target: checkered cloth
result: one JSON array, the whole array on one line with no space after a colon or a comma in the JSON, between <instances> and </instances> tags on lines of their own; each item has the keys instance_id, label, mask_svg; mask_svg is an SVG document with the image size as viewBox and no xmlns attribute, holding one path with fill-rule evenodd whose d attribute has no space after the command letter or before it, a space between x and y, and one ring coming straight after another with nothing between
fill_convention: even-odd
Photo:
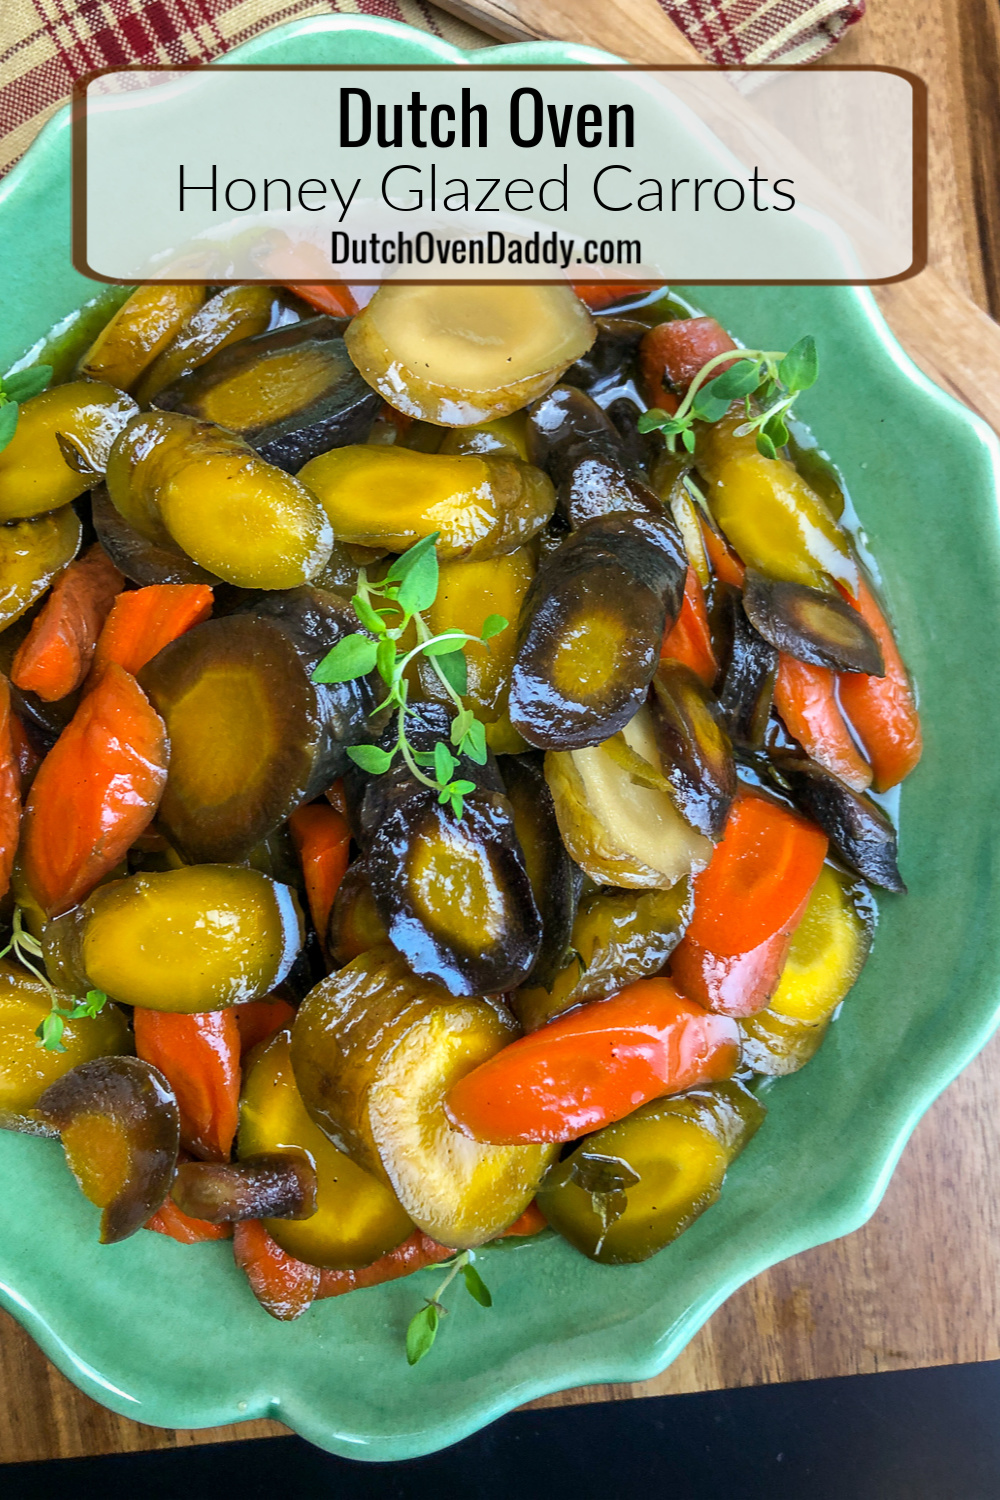
<instances>
[{"instance_id":1,"label":"checkered cloth","mask_svg":"<svg viewBox=\"0 0 1000 1500\"><path fill-rule=\"evenodd\" d=\"M291 20L331 12L365 14L407 22L466 49L493 44L491 39L421 0L0 0L0 174L20 157L46 120L68 99L73 81L91 70L112 66L205 62L272 27ZM773 61L804 63L823 55L864 12L865 0L660 0L667 12L709 61L730 66Z\"/></svg>"}]
</instances>

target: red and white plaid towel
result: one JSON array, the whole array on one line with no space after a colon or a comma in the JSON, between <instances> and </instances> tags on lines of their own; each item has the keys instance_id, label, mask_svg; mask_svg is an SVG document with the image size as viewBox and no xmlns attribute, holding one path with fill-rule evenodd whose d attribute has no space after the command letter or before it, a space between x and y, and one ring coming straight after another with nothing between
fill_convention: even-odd
<instances>
[{"instance_id":1,"label":"red and white plaid towel","mask_svg":"<svg viewBox=\"0 0 1000 1500\"><path fill-rule=\"evenodd\" d=\"M0 0L0 173L7 170L25 150L46 120L68 99L74 80L93 69L126 65L205 62L272 27L294 19L331 12L360 13L407 22L465 48L491 44L491 39L420 0ZM773 61L803 63L821 56L863 14L866 0L660 0L665 9L709 61L730 66Z\"/></svg>"},{"instance_id":2,"label":"red and white plaid towel","mask_svg":"<svg viewBox=\"0 0 1000 1500\"><path fill-rule=\"evenodd\" d=\"M785 65L811 62L835 45L849 26L862 18L867 0L659 0L666 11L708 61L725 66L758 65L780 60Z\"/></svg>"}]
</instances>

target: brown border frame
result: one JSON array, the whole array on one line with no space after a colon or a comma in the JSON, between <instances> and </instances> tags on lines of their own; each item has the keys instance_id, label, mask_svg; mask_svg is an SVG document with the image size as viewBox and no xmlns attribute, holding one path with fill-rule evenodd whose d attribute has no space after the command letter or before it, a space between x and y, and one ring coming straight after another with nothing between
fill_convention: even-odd
<instances>
[{"instance_id":1,"label":"brown border frame","mask_svg":"<svg viewBox=\"0 0 1000 1500\"><path fill-rule=\"evenodd\" d=\"M909 70L887 65L756 65L740 68L670 64L545 64L531 65L530 72L703 72L724 73L769 72L886 72L908 80L913 90L913 212L912 235L913 258L907 269L890 277L870 279L778 280L679 280L690 286L736 285L749 286L880 286L912 279L927 267L929 250L928 88L925 80ZM453 64L338 65L334 64L226 64L217 62L208 64L108 67L91 71L74 82L71 100L71 261L75 269L92 280L112 285L132 285L131 281L105 276L91 269L86 257L86 152L87 130L86 89L98 77L127 72L191 72L212 69L246 72L299 71L364 73L393 71L420 72L453 72ZM453 279L410 283L400 278L400 284L471 285L524 284L502 281ZM566 285L565 278L536 278L531 285ZM615 283L645 285L641 278L615 275ZM504 64L481 64L477 71L510 71ZM194 278L180 281L148 281L143 284L203 284ZM381 281L351 278L351 285L382 285ZM315 284L344 284L344 278L331 278ZM242 284L229 281L218 285Z\"/></svg>"}]
</instances>

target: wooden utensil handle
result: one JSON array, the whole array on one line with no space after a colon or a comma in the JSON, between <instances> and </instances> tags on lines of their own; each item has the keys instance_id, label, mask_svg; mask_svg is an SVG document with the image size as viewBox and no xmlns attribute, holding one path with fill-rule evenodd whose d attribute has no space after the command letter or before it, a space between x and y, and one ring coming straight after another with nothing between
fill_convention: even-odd
<instances>
[{"instance_id":1,"label":"wooden utensil handle","mask_svg":"<svg viewBox=\"0 0 1000 1500\"><path fill-rule=\"evenodd\" d=\"M657 0L434 0L441 8L503 41L547 39L576 42L603 49L634 62L689 66L703 64L704 59L664 12Z\"/></svg>"}]
</instances>

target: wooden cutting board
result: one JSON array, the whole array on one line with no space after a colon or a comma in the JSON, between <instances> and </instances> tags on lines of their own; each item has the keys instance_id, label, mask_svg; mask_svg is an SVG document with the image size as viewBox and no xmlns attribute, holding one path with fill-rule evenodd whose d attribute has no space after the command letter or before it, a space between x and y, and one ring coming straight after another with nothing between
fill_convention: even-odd
<instances>
[{"instance_id":1,"label":"wooden cutting board","mask_svg":"<svg viewBox=\"0 0 1000 1500\"><path fill-rule=\"evenodd\" d=\"M933 263L915 278L875 289L876 296L894 332L913 359L936 382L964 402L1000 431L1000 328L980 307L941 274ZM634 63L697 65L704 61L655 0L436 0L439 6L502 41L559 38L603 49ZM1000 23L986 1L979 23L972 23L987 56L1000 37ZM837 64L851 62L851 42L865 33L861 26L835 53ZM985 90L983 125L1000 110L1000 101ZM894 52L874 58L866 48L865 60L905 66L894 46ZM934 7L913 23L914 37L919 37L933 17ZM969 9L979 8L981 0L968 0ZM877 11L881 0L873 0L869 9ZM934 131L932 145L942 146Z\"/></svg>"}]
</instances>

